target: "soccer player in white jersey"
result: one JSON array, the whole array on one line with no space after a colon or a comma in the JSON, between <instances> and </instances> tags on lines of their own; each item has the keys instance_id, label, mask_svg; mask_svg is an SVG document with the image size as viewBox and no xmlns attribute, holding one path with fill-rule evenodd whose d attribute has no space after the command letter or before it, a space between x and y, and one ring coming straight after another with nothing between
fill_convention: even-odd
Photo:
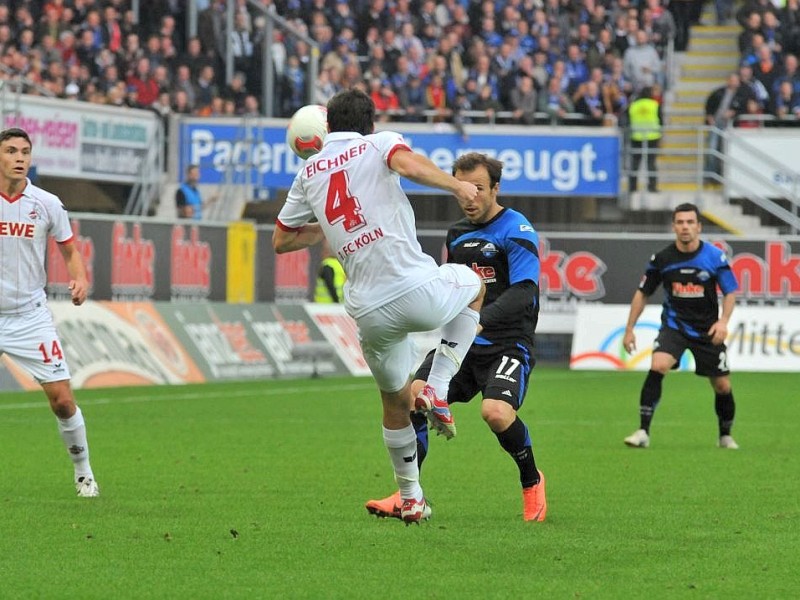
<instances>
[{"instance_id":1,"label":"soccer player in white jersey","mask_svg":"<svg viewBox=\"0 0 800 600\"><path fill-rule=\"evenodd\" d=\"M89 285L81 257L73 242L73 235L66 209L57 196L33 185L27 176L30 168L32 144L29 135L23 129L9 128L0 133L0 354L5 353L34 377L42 387L56 416L59 432L73 463L75 487L79 497L97 497L99 489L90 465L85 423L80 408L76 405L70 383L70 372L46 300L45 287L46 281L45 260L48 237L53 236L65 261L70 278L69 287L73 304L80 305L86 300Z\"/></svg>"},{"instance_id":2,"label":"soccer player in white jersey","mask_svg":"<svg viewBox=\"0 0 800 600\"><path fill-rule=\"evenodd\" d=\"M385 131L373 134L375 107L370 97L358 90L344 90L328 101L328 132L321 152L307 160L297 175L278 217L272 245L277 253L295 251L315 244L325 238L339 259L347 276L344 291L346 309L356 322L363 354L379 388L383 406L383 439L391 459L402 499L401 518L408 524L429 518L431 513L419 482L415 432L410 419L410 408L424 412L435 429L450 439L456 431L446 400L450 379L455 375L479 328L479 312L485 290L481 278L467 266L454 264L439 265L420 249L412 207L400 185L399 176L447 191L466 203L477 195L476 185L453 178L422 155L412 152L399 133ZM414 399L408 384L415 358L409 332L434 330L441 327L441 338L426 385Z\"/></svg>"}]
</instances>

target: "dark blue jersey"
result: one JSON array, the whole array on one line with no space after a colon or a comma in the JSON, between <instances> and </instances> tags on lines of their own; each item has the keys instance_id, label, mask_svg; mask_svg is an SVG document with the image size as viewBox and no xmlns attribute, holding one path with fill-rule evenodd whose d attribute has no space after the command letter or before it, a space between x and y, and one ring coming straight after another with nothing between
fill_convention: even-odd
<instances>
[{"instance_id":1,"label":"dark blue jersey","mask_svg":"<svg viewBox=\"0 0 800 600\"><path fill-rule=\"evenodd\" d=\"M719 319L718 285L724 295L736 291L738 285L724 252L715 246L701 241L699 248L691 253L680 252L674 243L666 247L652 257L638 288L649 297L662 283L665 291L665 300L663 304L662 325L676 330L693 339L708 339L707 331Z\"/></svg>"},{"instance_id":2,"label":"dark blue jersey","mask_svg":"<svg viewBox=\"0 0 800 600\"><path fill-rule=\"evenodd\" d=\"M540 262L538 252L539 237L531 224L520 212L505 208L488 223L474 224L463 218L449 229L446 240L448 255L447 261L467 265L481 276L487 287L480 320L483 330L474 342L479 345L522 343L532 349L538 319Z\"/></svg>"}]
</instances>

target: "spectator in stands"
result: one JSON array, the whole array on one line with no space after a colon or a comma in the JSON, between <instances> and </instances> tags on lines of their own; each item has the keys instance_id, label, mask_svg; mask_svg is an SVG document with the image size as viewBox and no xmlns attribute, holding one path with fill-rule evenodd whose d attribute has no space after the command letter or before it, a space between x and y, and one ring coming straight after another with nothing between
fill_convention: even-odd
<instances>
[{"instance_id":1,"label":"spectator in stands","mask_svg":"<svg viewBox=\"0 0 800 600\"><path fill-rule=\"evenodd\" d=\"M788 117L800 118L800 93L796 92L791 82L785 79L780 85L777 93L774 99L770 112L780 119L790 118Z\"/></svg>"},{"instance_id":2,"label":"spectator in stands","mask_svg":"<svg viewBox=\"0 0 800 600\"><path fill-rule=\"evenodd\" d=\"M573 43L568 46L567 53L567 57L564 62L566 75L569 81L567 89L567 94L572 94L576 92L579 87L589 79L589 71L583 55L578 44Z\"/></svg>"},{"instance_id":3,"label":"spectator in stands","mask_svg":"<svg viewBox=\"0 0 800 600\"><path fill-rule=\"evenodd\" d=\"M741 84L738 72L729 74L726 85L715 89L708 97L705 104L705 115L706 125L722 130L726 129L734 120L737 115L743 113L746 109L747 101L755 98L753 90ZM711 153L721 151L721 136L713 129L709 134L708 148L711 152L706 157L706 172L721 174L721 162L719 158Z\"/></svg>"},{"instance_id":4,"label":"spectator in stands","mask_svg":"<svg viewBox=\"0 0 800 600\"><path fill-rule=\"evenodd\" d=\"M657 45L662 47L666 45L668 41L674 39L676 34L676 24L672 13L664 7L662 0L647 0L647 8L652 18L653 32L658 35Z\"/></svg>"},{"instance_id":5,"label":"spectator in stands","mask_svg":"<svg viewBox=\"0 0 800 600\"><path fill-rule=\"evenodd\" d=\"M574 111L584 116L584 124L589 125L602 125L604 114L604 106L602 97L597 82L593 80L589 80L580 86L577 95L577 99L574 104Z\"/></svg>"},{"instance_id":6,"label":"spectator in stands","mask_svg":"<svg viewBox=\"0 0 800 600\"><path fill-rule=\"evenodd\" d=\"M425 120L424 112L426 108L427 101L424 87L421 81L418 77L411 75L408 79L406 85L398 90L398 97L401 106L405 111L405 116L403 120L407 122L420 122Z\"/></svg>"},{"instance_id":7,"label":"spectator in stands","mask_svg":"<svg viewBox=\"0 0 800 600\"><path fill-rule=\"evenodd\" d=\"M320 71L319 75L315 84L314 102L323 105L327 105L327 101L335 95L340 89L338 83L340 71L334 68L329 68Z\"/></svg>"},{"instance_id":8,"label":"spectator in stands","mask_svg":"<svg viewBox=\"0 0 800 600\"><path fill-rule=\"evenodd\" d=\"M497 99L499 95L499 81L496 74L492 72L490 59L488 55L484 54L478 57L477 62L474 68L469 70L468 74L468 78L476 81L480 90L485 85L490 85L493 98Z\"/></svg>"},{"instance_id":9,"label":"spectator in stands","mask_svg":"<svg viewBox=\"0 0 800 600\"><path fill-rule=\"evenodd\" d=\"M798 58L793 54L785 54L783 62L783 66L779 75L775 83L772 91L773 93L786 81L790 83L793 89L795 94L800 94L800 73L798 70Z\"/></svg>"},{"instance_id":10,"label":"spectator in stands","mask_svg":"<svg viewBox=\"0 0 800 600\"><path fill-rule=\"evenodd\" d=\"M655 83L662 84L663 69L660 57L655 49L649 42L647 32L640 29L636 34L636 45L628 48L625 52L623 58L623 67L625 75L631 83L635 93L646 87L652 87Z\"/></svg>"},{"instance_id":11,"label":"spectator in stands","mask_svg":"<svg viewBox=\"0 0 800 600\"><path fill-rule=\"evenodd\" d=\"M123 35L119 20L119 14L115 5L109 4L103 10L103 18L100 26L103 46L113 53L117 52L122 48Z\"/></svg>"},{"instance_id":12,"label":"spectator in stands","mask_svg":"<svg viewBox=\"0 0 800 600\"><path fill-rule=\"evenodd\" d=\"M766 44L759 49L758 56L758 60L753 67L753 75L764 87L769 94L775 89L779 75L779 69L774 60L772 51Z\"/></svg>"},{"instance_id":13,"label":"spectator in stands","mask_svg":"<svg viewBox=\"0 0 800 600\"><path fill-rule=\"evenodd\" d=\"M392 120L392 116L399 110L400 106L398 98L392 89L388 81L374 78L370 82L369 94L375 104L376 114L376 121L385 122Z\"/></svg>"},{"instance_id":14,"label":"spectator in stands","mask_svg":"<svg viewBox=\"0 0 800 600\"><path fill-rule=\"evenodd\" d=\"M232 101L234 105L234 113L239 114L243 113L245 109L245 101L248 94L246 86L246 74L236 71L232 77L230 83L226 86L222 96L223 99Z\"/></svg>"},{"instance_id":15,"label":"spectator in stands","mask_svg":"<svg viewBox=\"0 0 800 600\"><path fill-rule=\"evenodd\" d=\"M138 108L136 109L144 108L150 105L145 105L141 103L138 97L138 90L136 86L128 85L125 93L123 104L130 108Z\"/></svg>"},{"instance_id":16,"label":"spectator in stands","mask_svg":"<svg viewBox=\"0 0 800 600\"><path fill-rule=\"evenodd\" d=\"M221 62L225 54L225 38L224 34L225 26L225 22L226 0L211 0L208 8L199 12L197 25L198 31L198 37L201 43L203 52L216 63Z\"/></svg>"},{"instance_id":17,"label":"spectator in stands","mask_svg":"<svg viewBox=\"0 0 800 600\"><path fill-rule=\"evenodd\" d=\"M619 56L619 53L612 43L612 35L610 30L604 28L599 31L597 35L597 39L592 43L586 53L586 64L589 69L600 67L605 69L609 68L611 61L614 57Z\"/></svg>"},{"instance_id":18,"label":"spectator in stands","mask_svg":"<svg viewBox=\"0 0 800 600\"><path fill-rule=\"evenodd\" d=\"M482 111L486 114L485 118L474 119L476 123L486 123L495 121L497 113L503 111L503 106L500 102L494 95L492 87L488 82L479 88L478 96L473 105L473 109L477 111Z\"/></svg>"},{"instance_id":19,"label":"spectator in stands","mask_svg":"<svg viewBox=\"0 0 800 600\"><path fill-rule=\"evenodd\" d=\"M188 96L185 90L181 89L176 89L172 94L172 112L181 115L189 115L193 113L193 105L190 104Z\"/></svg>"},{"instance_id":20,"label":"spectator in stands","mask_svg":"<svg viewBox=\"0 0 800 600\"><path fill-rule=\"evenodd\" d=\"M625 76L623 60L617 57L612 60L611 69L607 76L607 80L613 82L628 99L633 95L633 85L629 79Z\"/></svg>"},{"instance_id":21,"label":"spectator in stands","mask_svg":"<svg viewBox=\"0 0 800 600\"><path fill-rule=\"evenodd\" d=\"M195 84L195 97L194 112L202 117L209 109L213 98L219 94L219 90L216 81L214 68L210 66L205 66L200 73Z\"/></svg>"},{"instance_id":22,"label":"spectator in stands","mask_svg":"<svg viewBox=\"0 0 800 600\"><path fill-rule=\"evenodd\" d=\"M158 87L160 93L163 91L168 91L171 87L171 78L170 71L166 65L159 65L153 70L152 75L153 80Z\"/></svg>"},{"instance_id":23,"label":"spectator in stands","mask_svg":"<svg viewBox=\"0 0 800 600\"><path fill-rule=\"evenodd\" d=\"M119 64L120 72L126 77L134 72L139 59L144 56L144 52L140 45L140 39L137 33L131 33L126 36L124 49L120 55Z\"/></svg>"},{"instance_id":24,"label":"spectator in stands","mask_svg":"<svg viewBox=\"0 0 800 600\"><path fill-rule=\"evenodd\" d=\"M761 35L761 14L757 10L748 15L743 30L738 37L738 46L740 54L745 55L752 46L752 37L757 34Z\"/></svg>"},{"instance_id":25,"label":"spectator in stands","mask_svg":"<svg viewBox=\"0 0 800 600\"><path fill-rule=\"evenodd\" d=\"M70 83L65 86L64 91L65 98L69 100L79 100L80 90L79 86L75 83Z\"/></svg>"},{"instance_id":26,"label":"spectator in stands","mask_svg":"<svg viewBox=\"0 0 800 600\"><path fill-rule=\"evenodd\" d=\"M186 97L186 105L192 110L195 104L195 89L191 74L190 67L185 64L181 64L177 68L171 89L171 93L174 95L177 91L183 91Z\"/></svg>"},{"instance_id":27,"label":"spectator in stands","mask_svg":"<svg viewBox=\"0 0 800 600\"><path fill-rule=\"evenodd\" d=\"M196 78L204 67L209 66L214 66L214 61L206 55L203 51L200 39L197 37L192 37L187 41L185 53L179 56L177 63L179 65L185 65L189 67L190 71L190 75L192 79Z\"/></svg>"},{"instance_id":28,"label":"spectator in stands","mask_svg":"<svg viewBox=\"0 0 800 600\"><path fill-rule=\"evenodd\" d=\"M514 122L526 125L534 125L536 117L536 112L538 108L538 99L533 80L530 76L524 75L519 78L517 86L510 92L510 106Z\"/></svg>"},{"instance_id":29,"label":"spectator in stands","mask_svg":"<svg viewBox=\"0 0 800 600\"><path fill-rule=\"evenodd\" d=\"M552 68L547 61L547 54L541 50L534 53L533 60L534 62L531 74L534 80L537 90L543 90L547 88L550 77L552 73Z\"/></svg>"},{"instance_id":30,"label":"spectator in stands","mask_svg":"<svg viewBox=\"0 0 800 600\"><path fill-rule=\"evenodd\" d=\"M751 98L746 101L746 107L744 112L736 117L733 126L739 128L761 128L763 125L763 117L764 112L759 103L755 99Z\"/></svg>"},{"instance_id":31,"label":"spectator in stands","mask_svg":"<svg viewBox=\"0 0 800 600\"><path fill-rule=\"evenodd\" d=\"M260 109L259 99L254 95L249 95L245 98L245 102L243 116L252 117L258 117L263 116Z\"/></svg>"},{"instance_id":32,"label":"spectator in stands","mask_svg":"<svg viewBox=\"0 0 800 600\"><path fill-rule=\"evenodd\" d=\"M75 47L76 57L79 62L89 65L95 65L95 57L99 51L99 47L95 45L94 33L88 29L84 29L81 33L78 42Z\"/></svg>"},{"instance_id":33,"label":"spectator in stands","mask_svg":"<svg viewBox=\"0 0 800 600\"><path fill-rule=\"evenodd\" d=\"M785 51L795 55L800 54L800 0L786 0L786 5L782 10L780 16L780 21L785 41Z\"/></svg>"},{"instance_id":34,"label":"spectator in stands","mask_svg":"<svg viewBox=\"0 0 800 600\"><path fill-rule=\"evenodd\" d=\"M281 83L281 114L285 117L289 117L306 103L307 94L306 89L306 71L301 65L297 56L292 55L288 57L287 64Z\"/></svg>"},{"instance_id":35,"label":"spectator in stands","mask_svg":"<svg viewBox=\"0 0 800 600\"><path fill-rule=\"evenodd\" d=\"M770 94L768 90L759 80L754 78L753 73L753 68L749 65L744 64L739 67L739 77L741 85L746 88L749 89L762 108L769 105L770 100Z\"/></svg>"},{"instance_id":36,"label":"spectator in stands","mask_svg":"<svg viewBox=\"0 0 800 600\"><path fill-rule=\"evenodd\" d=\"M150 69L150 60L142 56L137 62L135 72L127 78L127 85L130 87L135 87L137 91L137 99L140 104L144 106L148 106L156 100L160 91L157 83L153 78Z\"/></svg>"},{"instance_id":37,"label":"spectator in stands","mask_svg":"<svg viewBox=\"0 0 800 600\"><path fill-rule=\"evenodd\" d=\"M447 120L451 113L448 103L447 94L442 76L438 74L433 74L428 80L425 86L426 110L430 110L436 112L432 122L442 122Z\"/></svg>"},{"instance_id":38,"label":"spectator in stands","mask_svg":"<svg viewBox=\"0 0 800 600\"><path fill-rule=\"evenodd\" d=\"M699 0L670 0L669 5L669 10L673 13L675 24L675 37L674 48L676 52L683 52L687 50L690 39L690 29L693 19L693 4Z\"/></svg>"},{"instance_id":39,"label":"spectator in stands","mask_svg":"<svg viewBox=\"0 0 800 600\"><path fill-rule=\"evenodd\" d=\"M546 92L539 95L539 111L547 113L550 118L551 123L561 123L566 116L574 111L574 107L569 97L562 91L560 81L555 78L550 78Z\"/></svg>"},{"instance_id":40,"label":"spectator in stands","mask_svg":"<svg viewBox=\"0 0 800 600\"><path fill-rule=\"evenodd\" d=\"M768 47L775 53L781 53L784 49L784 35L782 31L781 25L775 13L771 10L765 12L762 17L762 24L760 31L763 36Z\"/></svg>"}]
</instances>

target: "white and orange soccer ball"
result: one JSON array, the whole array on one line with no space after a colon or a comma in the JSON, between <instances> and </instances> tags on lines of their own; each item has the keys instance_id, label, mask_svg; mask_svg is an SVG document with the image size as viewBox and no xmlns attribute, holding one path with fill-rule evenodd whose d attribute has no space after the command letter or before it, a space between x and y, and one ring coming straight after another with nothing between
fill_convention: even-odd
<instances>
[{"instance_id":1,"label":"white and orange soccer ball","mask_svg":"<svg viewBox=\"0 0 800 600\"><path fill-rule=\"evenodd\" d=\"M321 105L312 104L304 106L297 110L291 118L286 131L286 143L297 156L305 160L317 153L321 150L327 131L327 109Z\"/></svg>"}]
</instances>

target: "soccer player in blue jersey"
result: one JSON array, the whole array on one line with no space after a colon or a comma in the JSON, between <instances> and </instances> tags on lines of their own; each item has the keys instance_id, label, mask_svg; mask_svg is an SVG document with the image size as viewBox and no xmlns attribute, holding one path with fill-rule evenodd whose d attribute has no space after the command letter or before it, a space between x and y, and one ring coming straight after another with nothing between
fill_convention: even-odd
<instances>
[{"instance_id":1,"label":"soccer player in blue jersey","mask_svg":"<svg viewBox=\"0 0 800 600\"><path fill-rule=\"evenodd\" d=\"M540 263L538 253L538 234L524 215L497 203L503 163L480 153L469 153L458 158L453 165L453 174L457 179L473 183L479 190L476 198L458 203L466 217L454 224L447 233L447 262L468 265L481 276L486 287L483 307L480 313L481 330L451 382L447 397L448 403L469 402L479 391L482 396L481 415L518 468L523 497L523 518L527 521L544 521L546 516L545 477L536 467L529 430L517 413L523 402L534 363L533 351L535 331L538 319ZM396 493L388 498L367 501L366 509L377 516L399 518L400 498ZM423 414L413 413L412 421L417 432L417 457L421 466L428 452L428 424ZM430 371L434 354L430 352L416 372L412 386L415 393L423 387Z\"/></svg>"},{"instance_id":2,"label":"soccer player in blue jersey","mask_svg":"<svg viewBox=\"0 0 800 600\"><path fill-rule=\"evenodd\" d=\"M686 202L673 210L673 229L676 241L651 257L646 272L633 296L623 341L625 351L634 352L636 345L634 327L645 307L649 296L662 284L665 291L661 326L654 345L650 368L640 395L640 428L623 440L627 446L646 449L649 445L649 431L654 412L660 400L663 378L668 371L676 367L684 351L688 349L694 355L697 375L708 377L715 394L715 409L718 419L720 448L739 449L731 434L735 411L725 340L728 333L728 324L735 305L735 295L738 285L724 251L700 240L701 226L698 207ZM717 286L723 293L721 315Z\"/></svg>"}]
</instances>

